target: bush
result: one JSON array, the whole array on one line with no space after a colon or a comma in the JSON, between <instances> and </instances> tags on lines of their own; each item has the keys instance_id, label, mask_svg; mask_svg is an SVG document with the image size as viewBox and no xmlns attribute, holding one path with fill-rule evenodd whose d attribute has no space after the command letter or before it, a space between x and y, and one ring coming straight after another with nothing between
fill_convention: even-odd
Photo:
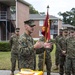
<instances>
[{"instance_id":1,"label":"bush","mask_svg":"<svg viewBox=\"0 0 75 75\"><path fill-rule=\"evenodd\" d=\"M8 40L7 42L5 41L1 42L0 43L0 51L10 51L10 46Z\"/></svg>"}]
</instances>

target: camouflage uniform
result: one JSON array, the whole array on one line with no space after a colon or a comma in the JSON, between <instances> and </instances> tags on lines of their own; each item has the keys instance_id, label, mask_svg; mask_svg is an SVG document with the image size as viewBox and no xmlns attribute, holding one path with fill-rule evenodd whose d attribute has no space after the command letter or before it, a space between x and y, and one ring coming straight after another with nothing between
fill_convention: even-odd
<instances>
[{"instance_id":1,"label":"camouflage uniform","mask_svg":"<svg viewBox=\"0 0 75 75\"><path fill-rule=\"evenodd\" d=\"M59 35L57 36L56 37L55 42L56 46L55 57L55 64L58 69L59 61L59 50L60 52L59 43L59 39L62 37Z\"/></svg>"},{"instance_id":2,"label":"camouflage uniform","mask_svg":"<svg viewBox=\"0 0 75 75\"><path fill-rule=\"evenodd\" d=\"M18 60L18 49L19 43L18 42L19 36L18 36L15 34L13 34L10 39L11 52L11 71L14 72L15 70L16 64L16 60ZM18 63L18 69L19 67L19 61Z\"/></svg>"},{"instance_id":3,"label":"camouflage uniform","mask_svg":"<svg viewBox=\"0 0 75 75\"><path fill-rule=\"evenodd\" d=\"M68 37L66 40L67 44L67 48L66 59L66 75L71 75L71 70L73 73L73 75L75 75L75 37Z\"/></svg>"},{"instance_id":4,"label":"camouflage uniform","mask_svg":"<svg viewBox=\"0 0 75 75\"><path fill-rule=\"evenodd\" d=\"M59 40L62 36L62 29L59 29L59 35L56 36L55 41L56 48L55 55L55 64L56 66L54 70L57 70L58 69L59 61L59 53L60 49L59 44Z\"/></svg>"},{"instance_id":5,"label":"camouflage uniform","mask_svg":"<svg viewBox=\"0 0 75 75\"><path fill-rule=\"evenodd\" d=\"M40 71L42 71L44 67L43 68L44 64L44 60L46 61L45 62L47 71L47 75L50 75L51 71L51 65L52 67L51 58L50 51L51 53L52 49L46 49L45 58L45 59L44 58L44 53L42 53L38 55L39 59L38 67ZM43 41L44 43L45 40L43 36L41 39L40 37L40 41ZM49 42L50 42L50 41L49 40Z\"/></svg>"},{"instance_id":6,"label":"camouflage uniform","mask_svg":"<svg viewBox=\"0 0 75 75\"><path fill-rule=\"evenodd\" d=\"M43 49L41 50L37 49L39 50L34 50L33 44L34 46L34 41L32 37L31 36L26 34L25 32L20 38L19 41L19 64L20 70L22 68L26 68L34 70L35 61L34 63L35 60L34 57L36 53L40 53L44 51Z\"/></svg>"},{"instance_id":7,"label":"camouflage uniform","mask_svg":"<svg viewBox=\"0 0 75 75\"><path fill-rule=\"evenodd\" d=\"M63 75L65 70L65 61L66 53L63 53L63 51L66 51L66 41L67 35L62 36L59 40L60 49L59 56L59 66L60 70L59 71L60 75ZM67 31L65 30L62 31L65 33L67 33Z\"/></svg>"}]
</instances>

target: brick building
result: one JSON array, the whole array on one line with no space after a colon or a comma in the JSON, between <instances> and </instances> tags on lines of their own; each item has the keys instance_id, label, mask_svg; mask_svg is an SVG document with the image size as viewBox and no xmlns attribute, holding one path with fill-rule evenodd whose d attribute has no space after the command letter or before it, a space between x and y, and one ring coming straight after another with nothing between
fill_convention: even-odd
<instances>
[{"instance_id":1,"label":"brick building","mask_svg":"<svg viewBox=\"0 0 75 75\"><path fill-rule=\"evenodd\" d=\"M13 33L14 32L16 27L19 27L20 29L20 36L24 31L24 21L29 19L33 19L36 25L34 29L34 33L33 31L32 36L34 39L40 39L38 38L42 36L41 32L42 26L43 26L46 15L42 14L29 14L29 8L30 4L23 0L0 0L0 39L1 41L5 40L9 40L9 39L11 35L11 33ZM62 20L61 20L58 18L54 16L50 15L50 19L51 23L50 26L50 30L51 38L55 38L54 37L59 34L59 30L62 26ZM10 8L11 6L15 6L16 8L16 13L15 14L11 14Z\"/></svg>"},{"instance_id":2,"label":"brick building","mask_svg":"<svg viewBox=\"0 0 75 75\"><path fill-rule=\"evenodd\" d=\"M11 33L13 33L14 32L16 27L19 27L20 29L20 33L21 35L24 31L24 21L28 19L29 19L29 5L31 5L23 0L0 0L0 40L8 40L11 35ZM11 12L10 13L10 8L11 6L15 6L16 8L16 13L14 14L15 16L15 18L13 18Z\"/></svg>"},{"instance_id":3,"label":"brick building","mask_svg":"<svg viewBox=\"0 0 75 75\"><path fill-rule=\"evenodd\" d=\"M30 17L29 18L34 20L34 21L36 25L34 29L34 33L33 31L32 35L34 39L38 39L42 36L41 31L42 27L44 23L44 21L46 17L46 15L44 14L30 14ZM49 15L50 22L51 22L50 26L50 30L51 38L52 38L56 37L59 33L59 29L63 28L62 27L62 20L52 15Z\"/></svg>"}]
</instances>

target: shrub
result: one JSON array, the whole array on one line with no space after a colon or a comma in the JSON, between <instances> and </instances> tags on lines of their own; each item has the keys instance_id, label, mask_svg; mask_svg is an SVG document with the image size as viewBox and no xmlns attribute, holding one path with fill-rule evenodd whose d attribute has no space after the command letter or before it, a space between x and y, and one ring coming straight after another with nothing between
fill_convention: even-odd
<instances>
[{"instance_id":1,"label":"shrub","mask_svg":"<svg viewBox=\"0 0 75 75\"><path fill-rule=\"evenodd\" d=\"M0 42L0 51L10 51L10 46L8 41L4 41Z\"/></svg>"}]
</instances>

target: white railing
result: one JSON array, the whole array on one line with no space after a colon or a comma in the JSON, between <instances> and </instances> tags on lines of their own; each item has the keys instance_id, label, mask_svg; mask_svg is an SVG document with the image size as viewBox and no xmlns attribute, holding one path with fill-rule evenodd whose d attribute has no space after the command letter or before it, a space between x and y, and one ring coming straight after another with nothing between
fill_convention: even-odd
<instances>
[{"instance_id":1,"label":"white railing","mask_svg":"<svg viewBox=\"0 0 75 75\"><path fill-rule=\"evenodd\" d=\"M0 19L7 19L7 11L0 11Z\"/></svg>"}]
</instances>

